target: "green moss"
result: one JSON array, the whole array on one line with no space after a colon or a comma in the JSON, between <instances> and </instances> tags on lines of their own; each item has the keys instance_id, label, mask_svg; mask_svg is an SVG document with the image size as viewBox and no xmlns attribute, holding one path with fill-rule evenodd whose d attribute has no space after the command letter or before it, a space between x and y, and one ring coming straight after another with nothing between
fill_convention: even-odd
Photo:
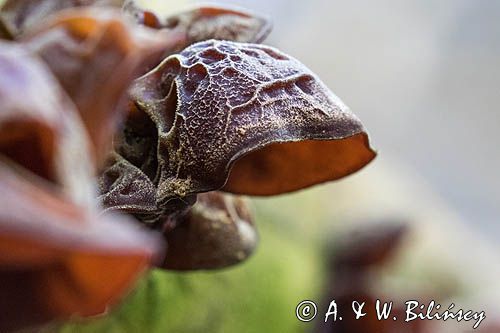
<instances>
[{"instance_id":1,"label":"green moss","mask_svg":"<svg viewBox=\"0 0 500 333\"><path fill-rule=\"evenodd\" d=\"M295 317L295 307L300 300L313 298L317 295L321 280L319 257L315 245L309 240L292 237L270 222L261 220L261 243L255 255L244 263L234 268L216 272L178 273L154 271L141 282L139 286L120 307L106 317L89 321L70 323L59 330L64 333L77 332L107 333L146 332L172 333L223 332L259 333L264 332L302 332L307 324L301 324Z\"/></svg>"}]
</instances>

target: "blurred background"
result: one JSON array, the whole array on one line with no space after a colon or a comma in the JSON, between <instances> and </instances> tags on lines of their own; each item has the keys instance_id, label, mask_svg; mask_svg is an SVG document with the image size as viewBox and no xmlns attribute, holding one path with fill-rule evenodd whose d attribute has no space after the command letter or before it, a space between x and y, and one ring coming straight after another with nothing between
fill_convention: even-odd
<instances>
[{"instance_id":1,"label":"blurred background","mask_svg":"<svg viewBox=\"0 0 500 333\"><path fill-rule=\"evenodd\" d=\"M351 293L398 299L433 298L478 311L486 311L487 319L478 331L493 332L500 307L500 259L497 239L500 235L500 189L499 116L497 111L500 98L500 2L483 0L330 1L241 0L217 2L241 6L271 16L274 22L274 31L266 42L299 59L316 73L362 119L380 155L371 165L344 180L278 198L253 200L262 242L256 254L241 266L221 272L180 274L156 272L149 276L121 307L108 317L90 322L66 325L63 332L315 332L319 320L301 324L295 317L295 306L303 299L313 299L320 304L340 290L342 274L335 261L343 252L368 253L392 242L393 238L371 237L375 230L389 235L394 225L405 225L402 240L387 251L391 258L372 262L358 272L364 282L352 287ZM327 332L420 332L471 331L471 323L459 324L454 321L427 327L333 329ZM179 10L195 1L142 0L143 4L166 12ZM350 235L364 232L367 248L349 243Z\"/></svg>"}]
</instances>

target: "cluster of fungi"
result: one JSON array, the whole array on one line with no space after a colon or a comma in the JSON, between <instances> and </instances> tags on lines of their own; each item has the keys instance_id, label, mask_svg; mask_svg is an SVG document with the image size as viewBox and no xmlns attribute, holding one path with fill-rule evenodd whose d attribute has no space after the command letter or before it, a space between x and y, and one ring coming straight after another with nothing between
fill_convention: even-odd
<instances>
[{"instance_id":1,"label":"cluster of fungi","mask_svg":"<svg viewBox=\"0 0 500 333\"><path fill-rule=\"evenodd\" d=\"M258 236L245 200L237 195L267 196L290 192L348 175L360 169L375 157L363 125L350 111L314 74L295 59L274 48L259 44L270 31L269 20L253 13L223 7L199 6L168 18L147 10L130 1L108 0L6 0L0 12L0 185L3 192L0 207L0 331L16 330L70 317L101 314L118 301L144 271L151 267L178 270L217 269L244 261L256 246Z\"/></svg>"}]
</instances>

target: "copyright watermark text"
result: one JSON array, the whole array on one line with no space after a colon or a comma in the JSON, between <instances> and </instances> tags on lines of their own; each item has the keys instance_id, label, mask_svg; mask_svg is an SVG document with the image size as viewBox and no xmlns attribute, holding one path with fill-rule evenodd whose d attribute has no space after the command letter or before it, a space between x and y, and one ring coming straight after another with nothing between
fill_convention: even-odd
<instances>
[{"instance_id":1,"label":"copyright watermark text","mask_svg":"<svg viewBox=\"0 0 500 333\"><path fill-rule=\"evenodd\" d=\"M354 316L354 320L361 320L370 312L375 315L377 320L402 320L406 323L416 320L435 320L442 321L453 320L459 322L471 322L473 329L477 329L486 317L485 311L462 310L457 308L453 302L446 307L433 301L427 304L421 303L415 300L411 300L404 302L404 314L403 318L398 318L392 314L394 302L383 302L377 299L373 308L369 308L365 302L353 300L350 305L350 309L346 310ZM297 319L303 322L310 322L320 315L318 306L314 301L304 300L299 303L296 307L295 312ZM332 300L327 308L321 314L322 319L325 323L329 321L333 322L344 320L341 316L339 307L335 300Z\"/></svg>"}]
</instances>

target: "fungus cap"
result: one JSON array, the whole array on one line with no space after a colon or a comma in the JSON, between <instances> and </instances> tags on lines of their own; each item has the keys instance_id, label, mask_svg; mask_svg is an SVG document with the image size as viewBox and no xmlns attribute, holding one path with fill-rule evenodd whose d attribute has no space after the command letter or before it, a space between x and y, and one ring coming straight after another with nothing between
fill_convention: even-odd
<instances>
[{"instance_id":1,"label":"fungus cap","mask_svg":"<svg viewBox=\"0 0 500 333\"><path fill-rule=\"evenodd\" d=\"M372 160L376 154L370 147L367 133L358 118L308 69L298 61L274 48L260 45L211 40L192 45L179 54L168 57L154 70L135 81L131 88L131 96L138 110L154 123L157 130L158 144L156 148L158 169L154 177L159 184L158 198L173 194L181 196L188 194L221 189L228 192L252 195L272 195L294 191L316 184L346 176L360 169Z\"/></svg>"}]
</instances>

